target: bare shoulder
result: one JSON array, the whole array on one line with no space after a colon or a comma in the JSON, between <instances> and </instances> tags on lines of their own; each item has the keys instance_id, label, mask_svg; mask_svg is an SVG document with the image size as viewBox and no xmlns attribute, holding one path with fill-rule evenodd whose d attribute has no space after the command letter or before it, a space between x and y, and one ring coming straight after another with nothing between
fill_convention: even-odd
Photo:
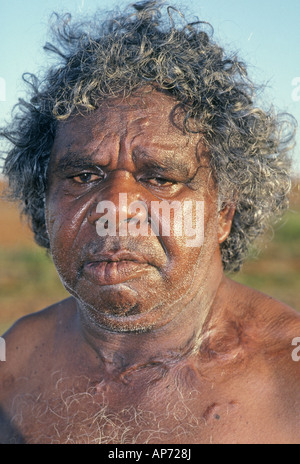
<instances>
[{"instance_id":1,"label":"bare shoulder","mask_svg":"<svg viewBox=\"0 0 300 464\"><path fill-rule=\"evenodd\" d=\"M261 438L269 442L277 441L292 443L299 443L300 435L298 424L300 420L300 314L294 309L272 297L228 279L225 283L225 292L222 296L227 299L227 311L226 324L224 332L230 341L236 337L236 344L234 369L230 371L232 381L239 395L247 405L251 405L250 410L256 411L256 417L266 426Z\"/></svg>"},{"instance_id":2,"label":"bare shoulder","mask_svg":"<svg viewBox=\"0 0 300 464\"><path fill-rule=\"evenodd\" d=\"M59 324L69 317L71 313L74 313L74 309L73 298L71 297L52 305L42 310L25 316L17 320L2 336L6 341L7 345L20 348L24 353L28 350L31 350L34 343L39 343L56 328L57 324Z\"/></svg>"},{"instance_id":3,"label":"bare shoulder","mask_svg":"<svg viewBox=\"0 0 300 464\"><path fill-rule=\"evenodd\" d=\"M57 340L62 339L62 332L67 332L76 311L73 298L69 298L42 310L21 318L3 335L6 346L6 361L0 363L0 443L23 443L22 436L11 422L11 409L16 398L34 394L38 397L40 392L46 391L49 381L49 375L53 370L55 348L57 344ZM64 351L59 348L60 353Z\"/></svg>"},{"instance_id":4,"label":"bare shoulder","mask_svg":"<svg viewBox=\"0 0 300 464\"><path fill-rule=\"evenodd\" d=\"M284 303L272 297L253 289L237 283L227 278L226 285L225 296L228 302L228 319L234 321L236 329L239 333L239 338L243 349L249 356L253 356L262 363L268 365L271 373L274 368L277 376L281 376L283 380L293 378L293 382L288 384L290 389L294 387L295 392L300 395L300 361L300 327L300 313Z\"/></svg>"},{"instance_id":5,"label":"bare shoulder","mask_svg":"<svg viewBox=\"0 0 300 464\"><path fill-rule=\"evenodd\" d=\"M10 389L13 380L29 372L29 366L33 367L39 363L44 353L51 351L51 345L53 345L58 326L63 325L66 320L70 318L72 311L74 314L74 304L72 304L72 298L68 298L42 310L23 317L16 321L8 331L2 336L5 340L6 362L0 362L1 396L5 395L6 390Z\"/></svg>"},{"instance_id":6,"label":"bare shoulder","mask_svg":"<svg viewBox=\"0 0 300 464\"><path fill-rule=\"evenodd\" d=\"M246 322L253 335L261 339L266 346L284 345L288 342L290 347L293 337L300 337L300 313L286 304L272 297L254 289L238 283L232 280L227 279L226 283L229 296L233 311L241 320Z\"/></svg>"},{"instance_id":7,"label":"bare shoulder","mask_svg":"<svg viewBox=\"0 0 300 464\"><path fill-rule=\"evenodd\" d=\"M295 310L284 303L260 292L232 281L229 281L229 289L231 296L231 303L235 302L233 311L237 312L242 328L244 331L246 343L256 356L268 369L270 374L270 378L275 379L280 387L282 397L289 398L294 406L297 403L300 419L300 313Z\"/></svg>"}]
</instances>

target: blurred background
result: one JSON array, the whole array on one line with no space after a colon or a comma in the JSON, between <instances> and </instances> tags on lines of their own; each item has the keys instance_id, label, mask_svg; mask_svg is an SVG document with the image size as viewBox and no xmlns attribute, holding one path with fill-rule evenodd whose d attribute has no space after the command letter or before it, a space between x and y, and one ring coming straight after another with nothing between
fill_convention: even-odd
<instances>
[{"instance_id":1,"label":"blurred background","mask_svg":"<svg viewBox=\"0 0 300 464\"><path fill-rule=\"evenodd\" d=\"M240 57L247 63L250 76L255 82L266 85L262 103L272 103L276 109L292 113L300 124L300 0L272 0L225 0L194 0L182 2L174 0L169 3L176 6L193 20L197 17L212 24L215 32L214 38L228 50L237 51ZM12 108L20 97L26 97L26 90L21 78L23 72L38 73L50 64L50 58L43 53L43 46L48 39L49 19L52 12L70 12L77 19L98 9L112 9L117 5L122 7L128 4L121 0L117 3L109 0L26 0L0 0L0 127L9 122ZM44 250L35 245L26 223L20 220L17 207L0 199L0 335L21 316L41 309L68 296L57 275L54 266ZM294 175L290 209L279 223L274 226L259 243L259 251L254 251L240 273L232 277L236 280L259 290L285 302L300 312L300 135L298 130L297 145L294 156ZM0 190L5 186L0 176ZM1 141L0 150L6 148Z\"/></svg>"}]
</instances>

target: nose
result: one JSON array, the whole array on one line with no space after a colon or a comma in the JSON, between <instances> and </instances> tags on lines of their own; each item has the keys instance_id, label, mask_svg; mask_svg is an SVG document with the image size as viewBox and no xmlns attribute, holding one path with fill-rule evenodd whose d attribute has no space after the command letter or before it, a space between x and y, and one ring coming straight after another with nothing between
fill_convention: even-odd
<instances>
[{"instance_id":1,"label":"nose","mask_svg":"<svg viewBox=\"0 0 300 464\"><path fill-rule=\"evenodd\" d=\"M146 193L146 189L141 186L131 173L119 170L109 174L105 182L100 188L92 205L88 213L88 219L89 223L96 226L98 235L108 235L109 233L123 235L127 235L129 226L131 230L138 229L140 232L148 230L149 220Z\"/></svg>"}]
</instances>

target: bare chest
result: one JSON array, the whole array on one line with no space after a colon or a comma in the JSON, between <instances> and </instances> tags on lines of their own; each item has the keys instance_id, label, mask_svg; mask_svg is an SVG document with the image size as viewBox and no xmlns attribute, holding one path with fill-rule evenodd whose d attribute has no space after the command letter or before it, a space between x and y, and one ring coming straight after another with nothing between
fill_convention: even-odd
<instances>
[{"instance_id":1,"label":"bare chest","mask_svg":"<svg viewBox=\"0 0 300 464\"><path fill-rule=\"evenodd\" d=\"M11 431L10 440L28 443L59 444L177 444L210 443L264 443L285 441L284 432L263 402L248 400L229 394L221 396L214 391L206 392L192 389L184 394L179 388L165 389L150 388L139 395L137 391L128 387L127 398L120 393L119 398L107 386L95 388L81 388L65 386L58 381L56 388L42 394L33 392L16 395L12 403L9 427Z\"/></svg>"}]
</instances>

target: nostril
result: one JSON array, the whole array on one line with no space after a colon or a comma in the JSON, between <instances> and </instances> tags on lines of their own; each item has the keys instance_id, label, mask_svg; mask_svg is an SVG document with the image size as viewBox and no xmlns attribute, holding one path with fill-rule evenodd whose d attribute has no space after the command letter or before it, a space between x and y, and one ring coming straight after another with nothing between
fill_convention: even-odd
<instances>
[{"instance_id":1,"label":"nostril","mask_svg":"<svg viewBox=\"0 0 300 464\"><path fill-rule=\"evenodd\" d=\"M97 203L93 202L90 206L88 213L87 219L90 224L97 227L96 228L98 235L103 236L110 234L115 236L117 234L121 236L131 234L147 235L151 227L147 201L137 200L140 196L136 191L134 194L120 193L110 195L110 200L105 199L101 200ZM106 192L108 197L108 192Z\"/></svg>"}]
</instances>

